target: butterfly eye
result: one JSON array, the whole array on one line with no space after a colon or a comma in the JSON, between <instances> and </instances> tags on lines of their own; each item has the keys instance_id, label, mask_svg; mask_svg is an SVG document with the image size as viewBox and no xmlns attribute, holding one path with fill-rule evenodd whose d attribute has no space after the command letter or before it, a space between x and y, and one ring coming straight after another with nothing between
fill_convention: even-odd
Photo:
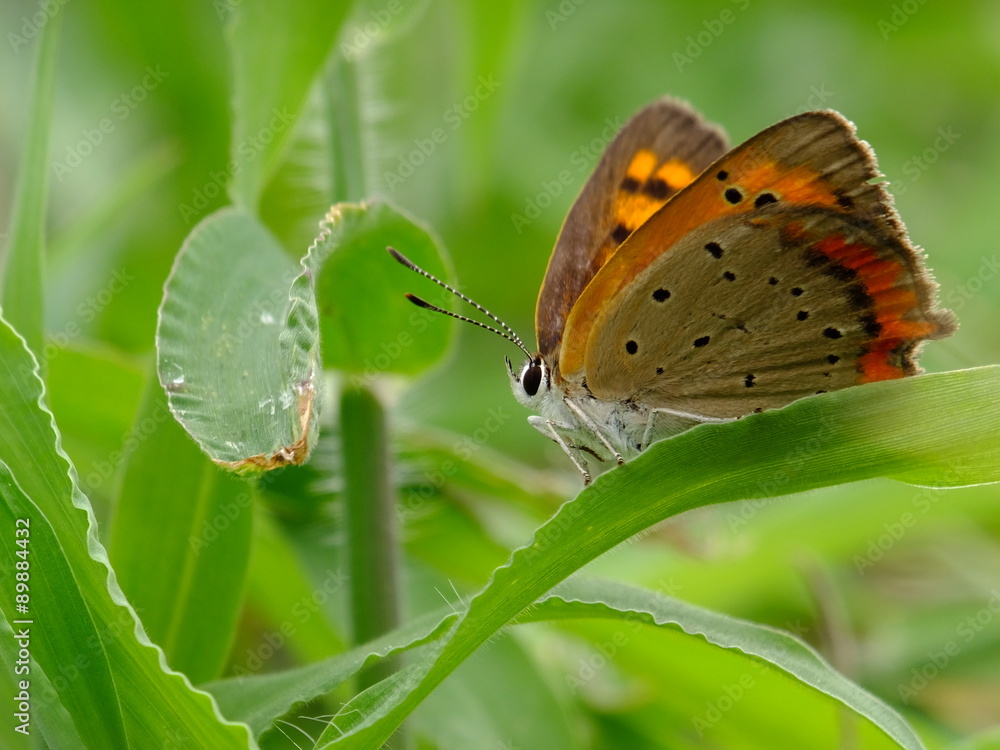
<instances>
[{"instance_id":1,"label":"butterfly eye","mask_svg":"<svg viewBox=\"0 0 1000 750\"><path fill-rule=\"evenodd\" d=\"M540 359L535 359L526 364L521 374L521 383L524 390L528 396L535 396L541 384L543 369Z\"/></svg>"}]
</instances>

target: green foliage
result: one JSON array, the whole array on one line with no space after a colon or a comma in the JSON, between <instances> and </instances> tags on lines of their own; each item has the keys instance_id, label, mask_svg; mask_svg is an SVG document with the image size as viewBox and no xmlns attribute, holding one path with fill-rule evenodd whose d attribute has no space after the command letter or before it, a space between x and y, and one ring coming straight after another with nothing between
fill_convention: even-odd
<instances>
[{"instance_id":1,"label":"green foliage","mask_svg":"<svg viewBox=\"0 0 1000 750\"><path fill-rule=\"evenodd\" d=\"M0 570L26 560L31 606L20 614L14 577L0 584L0 688L16 696L19 619L30 615L31 736L3 728L2 747L414 747L423 750L594 748L995 747L1000 701L1000 521L1000 373L994 323L1000 310L992 186L1000 155L994 93L1000 80L990 14L980 6L909 3L463 3L452 0L266 3L261 0L140 4L111 1L4 8L2 182L15 186L0 251L4 264L0 337ZM615 129L637 108L664 93L686 99L740 140L793 112L830 106L844 113L876 150L914 242L922 245L962 329L923 354L929 375L826 394L726 425L707 425L658 444L583 490L564 455L527 425L506 387L503 340L467 326L453 346L454 321L408 304L404 291L468 313L386 254L388 244L527 332L540 280L563 215ZM17 536L17 519L30 519L30 535Z\"/></svg>"},{"instance_id":2,"label":"green foliage","mask_svg":"<svg viewBox=\"0 0 1000 750\"><path fill-rule=\"evenodd\" d=\"M426 230L385 203L369 205L340 204L332 209L330 219L324 223L322 239L312 247L303 264L315 274L321 333L324 349L324 365L352 374L362 382L369 383L383 373L416 374L436 363L446 351L451 326L432 313L414 307L398 290L415 281L393 263L387 263L386 246L398 244L411 260L439 278L448 279L445 261L435 240ZM450 307L451 299L443 299L440 305Z\"/></svg>"},{"instance_id":3,"label":"green foliage","mask_svg":"<svg viewBox=\"0 0 1000 750\"><path fill-rule=\"evenodd\" d=\"M292 287L300 270L261 223L241 209L223 209L199 224L186 241L166 285L157 334L158 373L174 414L214 461L240 469L255 460L262 466L299 461L315 438L319 335L311 285Z\"/></svg>"},{"instance_id":4,"label":"green foliage","mask_svg":"<svg viewBox=\"0 0 1000 750\"><path fill-rule=\"evenodd\" d=\"M46 208L48 193L49 171L48 167L49 139L53 121L55 76L61 14L56 14L52 22L47 24L40 34L34 75L29 140L24 150L18 177L16 201L12 216L10 239L0 291L0 308L5 309L8 319L15 323L35 351L41 351L43 339L43 269Z\"/></svg>"},{"instance_id":5,"label":"green foliage","mask_svg":"<svg viewBox=\"0 0 1000 750\"><path fill-rule=\"evenodd\" d=\"M130 455L122 471L112 529L108 533L108 553L123 591L140 613L148 635L163 648L169 663L197 684L217 677L223 668L243 598L251 542L254 490L212 464L170 415L165 395L157 380L150 377L143 403L137 414L133 434L144 438Z\"/></svg>"},{"instance_id":6,"label":"green foliage","mask_svg":"<svg viewBox=\"0 0 1000 750\"><path fill-rule=\"evenodd\" d=\"M61 448L53 419L43 402L43 385L36 363L20 337L5 322L0 327L0 397L5 406L0 452L4 459L0 474L5 534L0 548L5 560L27 563L17 567L27 572L28 602L16 600L13 585L3 587L0 602L6 632L22 630L14 621L29 616L29 623L34 725L50 747L147 747L189 735L218 748L247 746L246 729L225 723L205 695L192 690L187 677L168 668L159 647L153 645L139 624L136 610L130 605L111 572L107 556L97 537L97 523L87 499L80 491L72 468ZM18 646L10 636L3 641L4 663L13 664ZM26 545L16 544L17 518L30 532Z\"/></svg>"}]
</instances>

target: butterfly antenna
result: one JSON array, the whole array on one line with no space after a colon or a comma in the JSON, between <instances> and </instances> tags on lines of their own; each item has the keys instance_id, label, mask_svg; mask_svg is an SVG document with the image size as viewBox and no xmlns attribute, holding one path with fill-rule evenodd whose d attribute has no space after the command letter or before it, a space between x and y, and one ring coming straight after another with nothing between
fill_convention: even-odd
<instances>
[{"instance_id":1,"label":"butterfly antenna","mask_svg":"<svg viewBox=\"0 0 1000 750\"><path fill-rule=\"evenodd\" d=\"M444 314L462 321L467 322L493 332L518 346L529 358L533 357L518 335L505 323L491 312L468 297L415 264L395 249L387 246L387 250L394 259L411 270L431 280L483 313L500 325L503 331L465 316L454 313L434 305L421 298L409 293L405 295L412 303L425 309Z\"/></svg>"}]
</instances>

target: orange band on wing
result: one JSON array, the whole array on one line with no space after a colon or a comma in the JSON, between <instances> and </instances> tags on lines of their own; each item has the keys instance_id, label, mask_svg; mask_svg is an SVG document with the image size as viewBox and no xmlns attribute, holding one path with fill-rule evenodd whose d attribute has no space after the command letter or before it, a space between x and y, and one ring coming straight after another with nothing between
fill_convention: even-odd
<instances>
[{"instance_id":1,"label":"orange band on wing","mask_svg":"<svg viewBox=\"0 0 1000 750\"><path fill-rule=\"evenodd\" d=\"M897 286L900 276L906 269L905 264L893 259L879 258L877 249L861 243L846 243L842 235L833 235L814 243L812 247L843 267L853 270L872 302L872 308L878 327L878 335L865 345L864 352L858 359L859 382L864 383L904 377L907 373L896 363L901 362L900 350L905 344L925 338L936 332L937 326L933 321L912 318L915 314L924 318L916 293L908 286Z\"/></svg>"},{"instance_id":2,"label":"orange band on wing","mask_svg":"<svg viewBox=\"0 0 1000 750\"><path fill-rule=\"evenodd\" d=\"M643 224L665 203L667 199L694 179L691 169L678 159L672 159L657 167L657 158L653 151L643 149L636 152L631 161L617 192L613 208L614 224L612 232L613 244L599 255L602 266L608 256L636 229Z\"/></svg>"},{"instance_id":3,"label":"orange band on wing","mask_svg":"<svg viewBox=\"0 0 1000 750\"><path fill-rule=\"evenodd\" d=\"M654 152L644 149L637 152L630 163L625 176L632 179L641 184L645 182L653 172L657 163L657 158Z\"/></svg>"},{"instance_id":4,"label":"orange band on wing","mask_svg":"<svg viewBox=\"0 0 1000 750\"><path fill-rule=\"evenodd\" d=\"M690 167L686 164L677 159L671 159L659 167L655 172L656 177L664 181L675 192L685 187L693 181L696 175L692 173Z\"/></svg>"}]
</instances>

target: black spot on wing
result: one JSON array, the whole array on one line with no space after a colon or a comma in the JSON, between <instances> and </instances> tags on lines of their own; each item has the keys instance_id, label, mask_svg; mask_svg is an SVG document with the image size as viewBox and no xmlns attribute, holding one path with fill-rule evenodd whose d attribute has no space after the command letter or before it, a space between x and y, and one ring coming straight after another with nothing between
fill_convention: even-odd
<instances>
[{"instance_id":1,"label":"black spot on wing","mask_svg":"<svg viewBox=\"0 0 1000 750\"><path fill-rule=\"evenodd\" d=\"M882 329L881 325L878 321L875 315L868 315L859 319L862 328L869 337L874 338L878 337Z\"/></svg>"},{"instance_id":2,"label":"black spot on wing","mask_svg":"<svg viewBox=\"0 0 1000 750\"><path fill-rule=\"evenodd\" d=\"M651 178L643 185L642 192L657 200L665 200L669 195L671 191L669 186L663 179L657 178Z\"/></svg>"},{"instance_id":3,"label":"black spot on wing","mask_svg":"<svg viewBox=\"0 0 1000 750\"><path fill-rule=\"evenodd\" d=\"M824 270L823 273L836 279L839 281L846 282L850 281L856 278L857 274L855 270L839 264L833 264Z\"/></svg>"}]
</instances>

